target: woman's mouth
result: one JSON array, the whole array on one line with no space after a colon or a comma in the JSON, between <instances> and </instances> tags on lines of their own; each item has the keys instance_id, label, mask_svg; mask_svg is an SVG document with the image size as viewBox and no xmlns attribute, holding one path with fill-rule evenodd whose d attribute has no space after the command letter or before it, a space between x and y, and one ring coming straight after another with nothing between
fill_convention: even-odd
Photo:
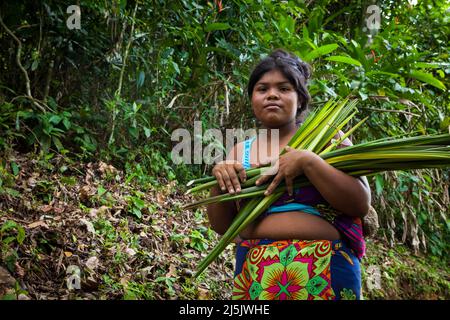
<instances>
[{"instance_id":1,"label":"woman's mouth","mask_svg":"<svg viewBox=\"0 0 450 320\"><path fill-rule=\"evenodd\" d=\"M269 104L271 105L267 105L263 108L266 110L271 111L276 111L280 109L280 106L279 106L275 104Z\"/></svg>"}]
</instances>

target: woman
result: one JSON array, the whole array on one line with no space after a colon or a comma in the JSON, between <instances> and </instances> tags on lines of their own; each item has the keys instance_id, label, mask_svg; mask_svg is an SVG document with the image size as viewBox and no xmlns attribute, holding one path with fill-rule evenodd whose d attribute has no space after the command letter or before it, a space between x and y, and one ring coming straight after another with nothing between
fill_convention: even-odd
<instances>
[{"instance_id":1,"label":"woman","mask_svg":"<svg viewBox=\"0 0 450 320\"><path fill-rule=\"evenodd\" d=\"M257 182L257 186L269 182L265 195L269 195L284 179L288 191L278 200L256 221L244 230L237 241L236 264L233 293L233 299L360 299L361 278L359 260L364 254L365 245L362 233L361 218L368 213L370 204L370 190L365 177L354 178L328 164L313 152L286 147L287 152L278 158L278 170L275 176L262 176ZM211 190L212 196L225 192L240 193L240 184L246 180L245 169L269 162L270 158L278 155L260 155L257 148L271 151L271 143L278 143L280 149L285 147L300 125L298 120L307 109L310 98L307 88L307 81L310 76L309 66L294 55L282 50L276 50L257 65L249 78L248 93L254 113L264 129L268 129L267 139L256 136L234 146L227 157L227 161L217 164L212 171L219 185ZM242 204L238 202L210 204L207 209L212 229L221 234L225 233ZM303 174L311 181L312 187L293 189L293 179ZM270 141L270 130L279 129L279 141ZM340 147L352 145L347 138Z\"/></svg>"}]
</instances>

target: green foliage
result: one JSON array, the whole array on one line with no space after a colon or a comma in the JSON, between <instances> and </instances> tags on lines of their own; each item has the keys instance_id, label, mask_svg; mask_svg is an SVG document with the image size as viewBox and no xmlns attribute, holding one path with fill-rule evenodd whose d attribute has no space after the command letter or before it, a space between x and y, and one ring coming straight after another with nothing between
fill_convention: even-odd
<instances>
[{"instance_id":1,"label":"green foliage","mask_svg":"<svg viewBox=\"0 0 450 320\"><path fill-rule=\"evenodd\" d=\"M17 253L16 246L21 245L25 239L26 234L24 228L19 224L11 220L7 220L1 225L0 230L0 259L7 267L12 273L15 269L15 263L18 257Z\"/></svg>"},{"instance_id":2,"label":"green foliage","mask_svg":"<svg viewBox=\"0 0 450 320\"><path fill-rule=\"evenodd\" d=\"M248 0L224 1L221 9L215 1L140 1L134 16L135 3L124 1L114 2L80 1L82 30L69 30L65 23L68 16L65 2L43 1L5 2L0 5L0 13L5 24L22 42L21 62L28 74L33 98L25 97L26 80L16 62L17 42L0 26L0 48L7 48L0 53L0 151L12 148L25 152L32 151L43 152L43 163L47 155L61 154L88 161L100 158L126 170L127 180L144 185L153 185L177 179L181 183L204 174L211 168L207 165L174 166L169 156L172 148L171 133L181 127L192 131L194 120L202 121L202 128L254 127L253 116L246 94L246 85L250 70L261 57L277 47L287 48L312 64L314 74L309 86L315 107L331 97L351 95L360 99L360 111L352 125L369 115L369 119L353 139L363 141L409 133L435 133L448 131L450 108L448 96L450 64L448 41L448 4L445 0L421 1L415 6L406 1L378 1L382 13L380 30L371 34L365 28L364 13L369 1L278 1ZM423 171L421 177L414 172L401 174L405 181L418 177L418 182L397 185L393 176L378 176L370 181L375 192L374 204L379 213L384 233L392 240L403 240L417 247L417 239L409 232L403 237L403 215L395 201L411 201L412 208L406 216L406 224L414 228L433 254L445 255L450 233L447 221L439 217L449 205L442 196L449 184L433 178L435 171ZM13 187L16 168L0 163L0 194L18 196ZM39 187L41 200L50 201L51 187L42 182ZM139 216L140 202L129 199L130 213ZM107 204L109 199L98 196L97 202ZM448 179L448 172L439 172L439 177ZM35 107L38 100L44 109Z\"/></svg>"},{"instance_id":3,"label":"green foliage","mask_svg":"<svg viewBox=\"0 0 450 320\"><path fill-rule=\"evenodd\" d=\"M9 166L5 160L0 160L0 196L5 195L9 195L13 197L19 197L20 193L14 189L15 183L15 176L17 176L19 168L13 161Z\"/></svg>"},{"instance_id":4,"label":"green foliage","mask_svg":"<svg viewBox=\"0 0 450 320\"><path fill-rule=\"evenodd\" d=\"M365 300L384 299L448 299L450 286L446 278L448 270L444 261L429 256L415 255L410 252L405 246L397 245L391 248L386 248L382 243L368 241L368 255L364 258L361 266L362 272L363 295ZM367 272L369 268L379 270L379 278L375 286L375 277ZM371 287L367 284L372 283Z\"/></svg>"},{"instance_id":5,"label":"green foliage","mask_svg":"<svg viewBox=\"0 0 450 320\"><path fill-rule=\"evenodd\" d=\"M13 221L9 220L5 222L4 222L0 229L0 239L3 245L8 245L14 242L15 242L20 245L21 244L22 244L25 238L25 232L22 226ZM9 235L14 229L15 231L16 235Z\"/></svg>"},{"instance_id":6,"label":"green foliage","mask_svg":"<svg viewBox=\"0 0 450 320\"><path fill-rule=\"evenodd\" d=\"M383 227L381 231L393 244L398 240L408 243L416 252L421 249L437 256L441 256L444 261L448 260L448 253L450 249L450 232L446 214L446 198L448 175L448 169L441 172L437 170L416 171L408 172L399 172L395 174L384 174L376 177L375 186L380 190L378 197L380 204L375 204L380 215L380 219Z\"/></svg>"},{"instance_id":7,"label":"green foliage","mask_svg":"<svg viewBox=\"0 0 450 320\"><path fill-rule=\"evenodd\" d=\"M127 196L128 207L127 209L128 213L129 213L140 219L141 217L142 219L142 210L146 207L146 203L141 198L142 194L139 192L135 192L135 196Z\"/></svg>"},{"instance_id":8,"label":"green foliage","mask_svg":"<svg viewBox=\"0 0 450 320\"><path fill-rule=\"evenodd\" d=\"M202 227L196 230L192 230L191 234L189 235L190 241L190 246L195 249L201 252L206 252L209 246L208 243L208 239L210 236L208 237L207 232L208 234L208 229Z\"/></svg>"}]
</instances>

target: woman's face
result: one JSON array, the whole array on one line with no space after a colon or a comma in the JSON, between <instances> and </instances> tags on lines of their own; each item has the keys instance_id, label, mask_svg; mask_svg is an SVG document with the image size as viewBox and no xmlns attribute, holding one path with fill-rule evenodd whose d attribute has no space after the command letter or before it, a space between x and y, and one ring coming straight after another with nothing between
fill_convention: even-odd
<instances>
[{"instance_id":1,"label":"woman's face","mask_svg":"<svg viewBox=\"0 0 450 320\"><path fill-rule=\"evenodd\" d=\"M274 69L264 74L254 87L251 100L253 109L255 115L261 122L265 126L269 128L279 128L293 121L295 122L298 104L298 95L294 87L284 75L278 70Z\"/></svg>"}]
</instances>

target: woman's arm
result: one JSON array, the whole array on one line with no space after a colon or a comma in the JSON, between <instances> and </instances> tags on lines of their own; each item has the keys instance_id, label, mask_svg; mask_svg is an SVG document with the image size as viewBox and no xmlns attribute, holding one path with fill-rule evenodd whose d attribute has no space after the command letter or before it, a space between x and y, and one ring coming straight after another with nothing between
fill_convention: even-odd
<instances>
[{"instance_id":1,"label":"woman's arm","mask_svg":"<svg viewBox=\"0 0 450 320\"><path fill-rule=\"evenodd\" d=\"M210 223L213 230L222 235L227 231L237 213L236 205L234 201L229 201L225 202L219 203L214 203L207 205L207 212ZM221 194L220 187L216 186L211 189L210 196L216 196Z\"/></svg>"},{"instance_id":2,"label":"woman's arm","mask_svg":"<svg viewBox=\"0 0 450 320\"><path fill-rule=\"evenodd\" d=\"M319 156L311 152L309 160L305 161L304 169L304 173L310 181L316 188L330 205L339 211L350 216L363 217L368 213L371 201L371 196L369 187L363 181L367 182L366 178L362 177L362 181L343 172L335 168L329 164Z\"/></svg>"},{"instance_id":3,"label":"woman's arm","mask_svg":"<svg viewBox=\"0 0 450 320\"><path fill-rule=\"evenodd\" d=\"M237 213L236 201L228 201L226 202L218 203L214 203L207 205L207 212L212 229L221 235L225 233L228 229ZM228 190L223 190L221 193L221 189L218 185L212 188L210 192L210 196L216 196L228 191L232 189L237 191L237 187L240 185L236 175L231 177L233 181L229 180L226 182L223 181L224 185ZM241 144L233 146L233 147L227 157L227 160L236 161L242 154L242 148ZM229 176L233 175L234 169L229 167Z\"/></svg>"},{"instance_id":4,"label":"woman's arm","mask_svg":"<svg viewBox=\"0 0 450 320\"><path fill-rule=\"evenodd\" d=\"M311 168L305 168L305 174L308 178L315 186L325 199L336 209L351 216L364 216L368 213L371 201L371 194L369 185L366 177L364 176L358 178L354 178L333 167L321 159L310 163ZM336 148L341 149L353 145L350 139L347 138ZM338 139L343 136L344 132L340 131L335 135L334 139ZM350 196L351 201L344 201L346 196ZM318 187L311 179L320 185ZM332 186L326 186L327 182ZM333 192L335 187L337 192Z\"/></svg>"}]
</instances>

